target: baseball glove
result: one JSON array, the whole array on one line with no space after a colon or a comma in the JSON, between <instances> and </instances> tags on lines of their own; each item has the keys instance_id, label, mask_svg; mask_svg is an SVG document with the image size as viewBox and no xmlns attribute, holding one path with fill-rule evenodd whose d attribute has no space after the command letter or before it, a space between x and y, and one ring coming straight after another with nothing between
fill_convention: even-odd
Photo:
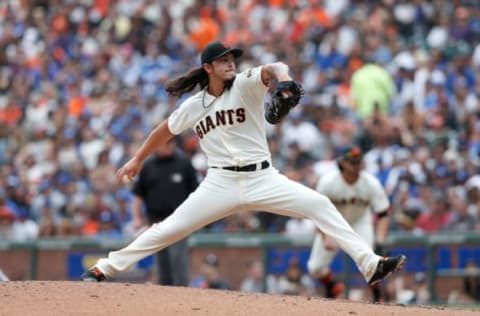
<instances>
[{"instance_id":1,"label":"baseball glove","mask_svg":"<svg viewBox=\"0 0 480 316\"><path fill-rule=\"evenodd\" d=\"M267 105L265 116L266 120L271 124L277 124L288 114L290 110L298 104L300 100L304 93L302 86L298 83L294 81L281 81L278 82L274 91L271 98L271 103Z\"/></svg>"}]
</instances>

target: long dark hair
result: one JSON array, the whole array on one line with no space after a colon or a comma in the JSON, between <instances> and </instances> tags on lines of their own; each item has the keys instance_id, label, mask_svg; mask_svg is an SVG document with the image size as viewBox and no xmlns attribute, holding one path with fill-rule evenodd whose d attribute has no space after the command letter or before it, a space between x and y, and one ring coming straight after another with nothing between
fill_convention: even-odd
<instances>
[{"instance_id":1,"label":"long dark hair","mask_svg":"<svg viewBox=\"0 0 480 316\"><path fill-rule=\"evenodd\" d=\"M194 68L187 72L186 74L178 76L177 78L170 80L166 83L166 90L169 95L179 97L186 93L190 92L196 88L197 84L200 85L200 90L208 86L208 75L206 71L201 67L197 67L199 68Z\"/></svg>"},{"instance_id":2,"label":"long dark hair","mask_svg":"<svg viewBox=\"0 0 480 316\"><path fill-rule=\"evenodd\" d=\"M170 96L179 97L186 93L193 91L198 84L201 90L208 86L209 81L208 77L208 73L201 67L191 69L191 70L186 73L166 82L165 87L166 91ZM231 79L224 82L224 89L228 90L232 87L235 77Z\"/></svg>"}]
</instances>

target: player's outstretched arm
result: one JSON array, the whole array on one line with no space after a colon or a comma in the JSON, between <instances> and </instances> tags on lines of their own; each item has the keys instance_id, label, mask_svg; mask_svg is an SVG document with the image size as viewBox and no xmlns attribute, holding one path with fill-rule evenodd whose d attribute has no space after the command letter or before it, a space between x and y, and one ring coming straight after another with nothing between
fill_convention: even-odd
<instances>
[{"instance_id":1,"label":"player's outstretched arm","mask_svg":"<svg viewBox=\"0 0 480 316\"><path fill-rule=\"evenodd\" d=\"M165 120L157 126L149 135L142 145L135 153L133 157L122 167L117 171L117 178L119 182L129 182L138 174L140 170L144 160L160 146L165 144L175 135L170 132L168 126L168 122L169 121Z\"/></svg>"}]
</instances>

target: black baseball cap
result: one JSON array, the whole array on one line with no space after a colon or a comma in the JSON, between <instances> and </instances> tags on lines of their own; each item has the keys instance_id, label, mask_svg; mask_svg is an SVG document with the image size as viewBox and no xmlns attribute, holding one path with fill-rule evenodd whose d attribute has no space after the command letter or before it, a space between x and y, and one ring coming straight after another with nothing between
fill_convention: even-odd
<instances>
[{"instance_id":1,"label":"black baseball cap","mask_svg":"<svg viewBox=\"0 0 480 316\"><path fill-rule=\"evenodd\" d=\"M243 54L243 50L242 50L238 48L232 48L224 46L221 42L217 41L208 44L203 50L201 54L201 62L202 64L206 63L210 63L216 59L225 55L229 53L232 53L235 58L239 57Z\"/></svg>"},{"instance_id":2,"label":"black baseball cap","mask_svg":"<svg viewBox=\"0 0 480 316\"><path fill-rule=\"evenodd\" d=\"M356 146L352 146L345 149L342 154L341 159L350 162L357 163L361 162L363 158L363 154L361 149L360 148Z\"/></svg>"}]
</instances>

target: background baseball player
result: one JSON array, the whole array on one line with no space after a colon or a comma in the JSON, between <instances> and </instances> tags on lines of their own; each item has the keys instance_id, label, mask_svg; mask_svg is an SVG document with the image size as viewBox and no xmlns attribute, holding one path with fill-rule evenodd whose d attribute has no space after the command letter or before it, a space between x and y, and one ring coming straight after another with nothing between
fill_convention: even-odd
<instances>
[{"instance_id":1,"label":"background baseball player","mask_svg":"<svg viewBox=\"0 0 480 316\"><path fill-rule=\"evenodd\" d=\"M383 244L388 231L388 209L390 205L388 198L380 183L373 175L361 170L362 162L362 151L357 147L351 147L338 160L338 167L323 175L318 182L317 191L327 196L334 204L342 215L352 227L369 246L376 244L376 253L383 253ZM332 261L338 250L338 247L328 234L320 233L315 238L307 266L310 274L321 281L325 288L325 296L332 298L339 296L344 290L344 284L334 280L330 267ZM371 286L374 301L377 302L381 299L380 286L378 283ZM376 217L376 225L374 225L374 213Z\"/></svg>"},{"instance_id":2,"label":"background baseball player","mask_svg":"<svg viewBox=\"0 0 480 316\"><path fill-rule=\"evenodd\" d=\"M82 279L86 281L100 281L130 267L143 258L183 238L201 227L237 212L253 210L262 210L282 215L311 218L317 227L336 241L354 260L367 282L376 283L394 271L402 267L406 260L404 256L385 258L377 255L352 229L330 201L324 196L280 174L271 164L271 158L266 137L264 116L270 123L278 123L300 99L303 89L290 78L288 66L280 62L259 66L236 75L235 59L243 54L240 49L225 47L221 42L213 42L206 46L201 55L201 67L195 68L168 83L166 90L171 96L180 96L193 90L199 85L201 90L188 98L164 121L155 128L134 155L116 174L121 182L125 177L129 180L137 175L145 159L159 146L188 129L193 129L199 138L201 148L207 156L209 169L206 176L197 189L166 219L153 225L125 248L111 252L83 274ZM265 111L264 102L270 82L278 81L270 103Z\"/></svg>"}]
</instances>

